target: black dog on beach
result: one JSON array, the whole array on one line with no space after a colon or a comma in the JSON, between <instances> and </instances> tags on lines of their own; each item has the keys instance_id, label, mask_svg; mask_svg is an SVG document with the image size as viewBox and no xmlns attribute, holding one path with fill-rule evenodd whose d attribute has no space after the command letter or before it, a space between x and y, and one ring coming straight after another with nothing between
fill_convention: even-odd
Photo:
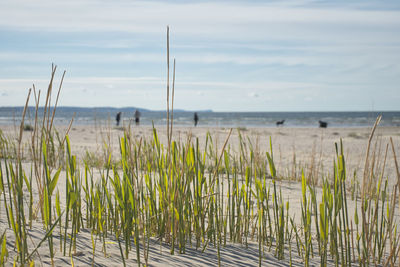
<instances>
[{"instance_id":1,"label":"black dog on beach","mask_svg":"<svg viewBox=\"0 0 400 267\"><path fill-rule=\"evenodd\" d=\"M322 128L327 128L328 124L328 123L323 121L319 121L319 127Z\"/></svg>"},{"instance_id":2,"label":"black dog on beach","mask_svg":"<svg viewBox=\"0 0 400 267\"><path fill-rule=\"evenodd\" d=\"M286 120L284 120L280 120L282 121L278 121L277 120L276 125L278 128L280 124L282 127L285 121Z\"/></svg>"}]
</instances>

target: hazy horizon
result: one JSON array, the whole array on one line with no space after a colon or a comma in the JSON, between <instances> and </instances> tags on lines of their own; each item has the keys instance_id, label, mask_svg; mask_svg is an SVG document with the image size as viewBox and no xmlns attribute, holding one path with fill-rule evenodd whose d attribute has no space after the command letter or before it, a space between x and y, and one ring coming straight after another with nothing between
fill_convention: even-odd
<instances>
[{"instance_id":1,"label":"hazy horizon","mask_svg":"<svg viewBox=\"0 0 400 267\"><path fill-rule=\"evenodd\" d=\"M368 113L391 112L400 113L400 110L345 110L337 111L331 110L317 111L303 110L281 111L265 110L243 111L221 110L216 111L211 109L192 110L188 109L180 109L174 108L174 112L199 112L232 113ZM125 106L121 107L109 106L57 106L57 109L69 108L74 109L74 108L79 109L113 109L117 110L132 109L136 109L151 112L166 112L166 108L162 109L153 109L145 108L138 106ZM0 106L0 109L7 108L14 108L23 109L25 106L19 105L17 106ZM33 105L28 105L28 108L33 109L37 107ZM43 109L45 105L40 105L38 109ZM54 106L49 107L52 109Z\"/></svg>"},{"instance_id":2,"label":"hazy horizon","mask_svg":"<svg viewBox=\"0 0 400 267\"><path fill-rule=\"evenodd\" d=\"M177 59L174 109L190 110L212 110L216 112L286 112L395 111L400 109L400 1L388 0L315 1L311 0L271 1L248 0L220 1L129 1L73 0L68 2L43 0L33 2L26 0L4 0L0 5L0 106L21 106L25 104L27 93L33 84L43 92L48 88L52 62L58 66L54 86L54 92L58 87L63 71L67 70L58 106L100 107L105 106L118 107L135 106L146 109L161 110L166 109L166 26L170 25L171 80L173 58Z\"/></svg>"}]
</instances>

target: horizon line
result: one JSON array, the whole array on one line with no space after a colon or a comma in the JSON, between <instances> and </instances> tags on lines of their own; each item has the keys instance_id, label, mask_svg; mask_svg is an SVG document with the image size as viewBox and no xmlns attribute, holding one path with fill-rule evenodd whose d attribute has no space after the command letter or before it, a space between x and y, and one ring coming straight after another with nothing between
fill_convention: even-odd
<instances>
[{"instance_id":1,"label":"horizon line","mask_svg":"<svg viewBox=\"0 0 400 267\"><path fill-rule=\"evenodd\" d=\"M290 113L303 112L314 113L318 112L319 113L323 112L328 113L336 112L340 113L353 112L400 112L400 110L339 110L341 111L335 110L297 110L289 111L291 110L279 111L268 110L258 111L240 111L234 110L226 111L215 111L211 109L204 109L190 110L178 108L173 109L178 112L201 112L224 113L264 113L262 112L269 113ZM85 106L57 106L56 109L63 108L70 108L93 109L107 109L105 108L112 109L137 109L141 110L145 112L166 112L166 110L160 110L131 106L120 107L110 106L93 106L89 107ZM0 108L24 108L24 106L0 106ZM28 108L36 108L36 106L32 105L28 105ZM44 106L39 106L39 108L44 108ZM50 108L54 108L54 106L50 106Z\"/></svg>"}]
</instances>

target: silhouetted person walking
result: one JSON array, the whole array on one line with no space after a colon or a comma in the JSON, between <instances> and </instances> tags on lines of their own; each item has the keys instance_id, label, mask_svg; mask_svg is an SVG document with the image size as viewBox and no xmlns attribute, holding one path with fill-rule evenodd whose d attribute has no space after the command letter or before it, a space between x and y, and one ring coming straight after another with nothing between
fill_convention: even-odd
<instances>
[{"instance_id":1,"label":"silhouetted person walking","mask_svg":"<svg viewBox=\"0 0 400 267\"><path fill-rule=\"evenodd\" d=\"M121 119L121 112L118 112L116 116L116 124L118 127Z\"/></svg>"},{"instance_id":2,"label":"silhouetted person walking","mask_svg":"<svg viewBox=\"0 0 400 267\"><path fill-rule=\"evenodd\" d=\"M135 120L135 124L138 125L139 125L140 121L140 115L141 115L139 111L137 110L136 109L134 114Z\"/></svg>"},{"instance_id":3,"label":"silhouetted person walking","mask_svg":"<svg viewBox=\"0 0 400 267\"><path fill-rule=\"evenodd\" d=\"M199 119L197 112L195 112L194 115L194 126L197 126Z\"/></svg>"}]
</instances>

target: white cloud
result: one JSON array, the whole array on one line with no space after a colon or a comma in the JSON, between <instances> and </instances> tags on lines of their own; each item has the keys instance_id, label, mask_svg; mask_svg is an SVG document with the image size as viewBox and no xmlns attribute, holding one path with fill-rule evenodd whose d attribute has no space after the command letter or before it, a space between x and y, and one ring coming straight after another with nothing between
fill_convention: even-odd
<instances>
[{"instance_id":1,"label":"white cloud","mask_svg":"<svg viewBox=\"0 0 400 267\"><path fill-rule=\"evenodd\" d=\"M261 3L234 2L229 4L218 2L200 2L183 4L170 2L134 1L95 1L91 0L71 1L41 1L15 0L3 2L0 14L0 25L3 27L57 31L120 31L150 33L157 33L164 32L167 24L171 25L173 30L177 34L188 34L192 35L203 34L215 37L222 33L232 38L242 38L246 36L258 37L260 29L264 28L264 32L276 32L286 28L289 23L291 27L309 25L340 25L369 27L382 25L398 27L400 22L399 11L347 9L332 5L327 8L317 7L311 4L302 6L272 5Z\"/></svg>"},{"instance_id":2,"label":"white cloud","mask_svg":"<svg viewBox=\"0 0 400 267\"><path fill-rule=\"evenodd\" d=\"M18 60L19 61L23 60L26 62L37 62L44 61L51 62L55 60L63 62L88 62L92 63L107 62L161 62L165 60L164 55L151 53L120 53L108 55L101 53L83 53L78 51L73 53L71 52L57 52L59 53L51 52L0 52L0 59L4 61Z\"/></svg>"},{"instance_id":3,"label":"white cloud","mask_svg":"<svg viewBox=\"0 0 400 267\"><path fill-rule=\"evenodd\" d=\"M370 107L371 96L375 93L370 91L369 86L365 85L349 88L347 84L334 84L330 85L313 83L280 82L224 83L205 82L201 83L186 81L184 86L180 85L183 89L176 90L174 108L191 110L200 109L212 109L216 111L227 111L231 110L244 111L256 111L269 110L282 111L305 110L349 110L358 107L366 109ZM165 84L161 81L156 85L153 78L144 79L105 77L93 77L87 80L83 78L67 80L64 84L59 105L74 106L139 106L145 108L160 110L165 108ZM28 91L24 89L25 79L20 82L15 78L13 82L7 81L8 87L14 94L0 98L0 106L23 105ZM375 109L391 109L386 95L382 94L375 102ZM116 87L112 90L103 85L112 80ZM396 90L383 86L379 88L383 92L392 90L391 94L395 94ZM47 81L43 80L36 88L46 88ZM4 80L0 80L0 88L4 88ZM335 103L341 103L341 108L335 107ZM254 90L249 92L246 88L253 88ZM336 92L347 92L344 95ZM251 97L243 97L244 93ZM359 91L365 92L360 96ZM197 97L201 96L201 102Z\"/></svg>"},{"instance_id":4,"label":"white cloud","mask_svg":"<svg viewBox=\"0 0 400 267\"><path fill-rule=\"evenodd\" d=\"M43 73L44 64L55 62L67 67L67 76L64 82L63 103L70 105L133 105L161 109L165 104L165 28L167 24L171 25L171 55L177 57L177 108L197 107L195 109L236 110L246 108L265 110L261 102L273 99L269 108L283 109L332 108L330 103L340 103L344 98L345 105L362 107L378 87L383 96L377 100L376 107L396 106L393 100L400 81L400 11L378 1L321 2L315 1L271 1L267 3L260 1L190 1L183 4L179 1L109 1L93 0L49 1L7 0L2 2L0 10L0 28L6 32L18 32L19 36L27 35L24 46L0 44L0 89L6 88L13 93L0 99L0 105L22 105L28 87L47 88L49 72ZM193 94L206 99L200 103L193 103ZM40 39L44 36L48 38L42 42L38 41L31 46L30 38ZM288 106L273 106L275 101ZM356 99L355 103L346 103L347 99Z\"/></svg>"},{"instance_id":5,"label":"white cloud","mask_svg":"<svg viewBox=\"0 0 400 267\"><path fill-rule=\"evenodd\" d=\"M252 93L249 93L249 96L253 98L258 98L259 96L260 95L254 92L250 92Z\"/></svg>"}]
</instances>

